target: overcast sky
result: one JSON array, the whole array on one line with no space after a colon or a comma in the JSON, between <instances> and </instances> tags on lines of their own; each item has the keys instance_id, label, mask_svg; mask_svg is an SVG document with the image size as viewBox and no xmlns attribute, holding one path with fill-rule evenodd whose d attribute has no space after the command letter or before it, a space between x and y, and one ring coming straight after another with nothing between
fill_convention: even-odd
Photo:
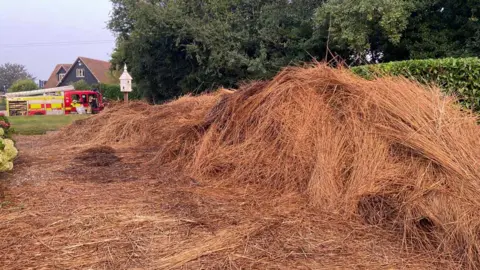
<instances>
[{"instance_id":1,"label":"overcast sky","mask_svg":"<svg viewBox=\"0 0 480 270\"><path fill-rule=\"evenodd\" d=\"M112 5L109 0L0 0L0 65L7 62L23 64L37 79L47 80L56 64L65 63L73 63L78 56L82 56L96 59L109 60L115 44L113 35L106 27Z\"/></svg>"}]
</instances>

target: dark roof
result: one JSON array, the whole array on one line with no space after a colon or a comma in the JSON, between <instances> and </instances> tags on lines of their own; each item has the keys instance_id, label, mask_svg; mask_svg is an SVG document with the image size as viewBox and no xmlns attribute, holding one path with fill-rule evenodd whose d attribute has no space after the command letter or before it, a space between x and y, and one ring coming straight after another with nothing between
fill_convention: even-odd
<instances>
[{"instance_id":1,"label":"dark roof","mask_svg":"<svg viewBox=\"0 0 480 270\"><path fill-rule=\"evenodd\" d=\"M58 79L57 72L63 67L66 72L69 70L72 65L73 64L57 64L54 69L49 78L47 82L45 83L44 88L51 88L56 87L58 83Z\"/></svg>"},{"instance_id":2,"label":"dark roof","mask_svg":"<svg viewBox=\"0 0 480 270\"><path fill-rule=\"evenodd\" d=\"M110 84L117 83L117 80L111 76L110 68L111 66L110 62L101 60L93 59L85 57L79 57L75 60L74 64L77 60L81 60L90 71L97 80L98 81L102 83ZM68 73L70 73L70 69L69 69L66 74L64 78L66 78ZM57 85L61 83L62 82L58 82Z\"/></svg>"},{"instance_id":3,"label":"dark roof","mask_svg":"<svg viewBox=\"0 0 480 270\"><path fill-rule=\"evenodd\" d=\"M110 71L111 63L106 61L99 60L83 57L79 57L89 69L99 82L104 83L115 83L116 80L110 75L111 73Z\"/></svg>"}]
</instances>

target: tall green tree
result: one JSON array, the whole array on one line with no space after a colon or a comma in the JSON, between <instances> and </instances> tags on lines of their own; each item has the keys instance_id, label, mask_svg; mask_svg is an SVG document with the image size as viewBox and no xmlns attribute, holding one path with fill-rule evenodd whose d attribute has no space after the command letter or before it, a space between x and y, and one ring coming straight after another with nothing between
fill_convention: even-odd
<instances>
[{"instance_id":1,"label":"tall green tree","mask_svg":"<svg viewBox=\"0 0 480 270\"><path fill-rule=\"evenodd\" d=\"M402 44L409 52L409 57L414 59L425 58L435 58L451 56L453 57L480 56L480 0L429 0L424 3L423 8L412 13L409 19L409 25L404 34L404 38Z\"/></svg>"},{"instance_id":2,"label":"tall green tree","mask_svg":"<svg viewBox=\"0 0 480 270\"><path fill-rule=\"evenodd\" d=\"M144 96L154 102L165 100L190 92L196 93L221 86L234 87L244 80L266 79L271 77L283 66L324 58L331 55L326 53L326 47L350 64L374 63L397 60L454 56L479 56L480 46L479 0L288 0L111 0L114 6L109 27L117 36L117 45L112 57L112 63L119 68L127 63L138 86Z\"/></svg>"},{"instance_id":3,"label":"tall green tree","mask_svg":"<svg viewBox=\"0 0 480 270\"><path fill-rule=\"evenodd\" d=\"M25 66L20 64L10 63L7 63L0 65L0 90L2 91L5 89L9 89L14 83L15 82L22 79L28 79L33 80L34 78L27 70Z\"/></svg>"},{"instance_id":4,"label":"tall green tree","mask_svg":"<svg viewBox=\"0 0 480 270\"><path fill-rule=\"evenodd\" d=\"M426 58L434 58L454 56L480 56L480 2L476 0L371 0L328 0L318 8L316 14L317 24L322 25L328 24L332 47L339 45L348 46L353 52L351 56L356 59L360 59L366 62L374 62Z\"/></svg>"},{"instance_id":5,"label":"tall green tree","mask_svg":"<svg viewBox=\"0 0 480 270\"><path fill-rule=\"evenodd\" d=\"M7 90L10 92L17 92L26 91L35 90L39 88L38 86L33 80L29 79L20 79L13 83L11 87Z\"/></svg>"},{"instance_id":6,"label":"tall green tree","mask_svg":"<svg viewBox=\"0 0 480 270\"><path fill-rule=\"evenodd\" d=\"M317 27L313 16L316 9L322 1L314 0L215 0L193 1L186 0L168 1L153 0L147 1L125 0L113 0L114 7L109 27L117 36L117 47L112 56L112 63L120 66L126 61L134 78L145 96L153 101L165 100L189 92L199 92L220 86L229 87L236 86L240 81L269 78L285 65L298 63L324 57L327 36L324 28Z\"/></svg>"}]
</instances>

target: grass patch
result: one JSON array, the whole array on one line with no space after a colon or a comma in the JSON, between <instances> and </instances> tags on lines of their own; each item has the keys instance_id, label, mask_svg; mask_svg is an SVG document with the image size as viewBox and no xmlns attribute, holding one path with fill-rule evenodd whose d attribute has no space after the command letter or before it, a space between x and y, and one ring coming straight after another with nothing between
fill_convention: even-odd
<instances>
[{"instance_id":1,"label":"grass patch","mask_svg":"<svg viewBox=\"0 0 480 270\"><path fill-rule=\"evenodd\" d=\"M73 121L89 117L89 115L52 115L42 116L15 116L9 117L10 122L12 127L15 131L16 134L25 135L39 135L44 134L48 131L54 131L72 123Z\"/></svg>"}]
</instances>

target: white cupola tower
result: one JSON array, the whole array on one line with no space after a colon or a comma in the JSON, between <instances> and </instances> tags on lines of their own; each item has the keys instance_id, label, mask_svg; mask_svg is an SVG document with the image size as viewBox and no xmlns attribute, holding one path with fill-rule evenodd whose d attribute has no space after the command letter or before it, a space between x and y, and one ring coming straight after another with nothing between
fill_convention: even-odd
<instances>
[{"instance_id":1,"label":"white cupola tower","mask_svg":"<svg viewBox=\"0 0 480 270\"><path fill-rule=\"evenodd\" d=\"M132 78L130 74L128 73L126 64L125 64L123 73L122 74L120 77L120 86L121 92L127 92L125 93L132 92Z\"/></svg>"}]
</instances>

